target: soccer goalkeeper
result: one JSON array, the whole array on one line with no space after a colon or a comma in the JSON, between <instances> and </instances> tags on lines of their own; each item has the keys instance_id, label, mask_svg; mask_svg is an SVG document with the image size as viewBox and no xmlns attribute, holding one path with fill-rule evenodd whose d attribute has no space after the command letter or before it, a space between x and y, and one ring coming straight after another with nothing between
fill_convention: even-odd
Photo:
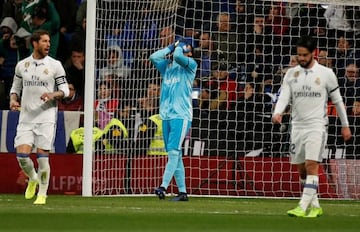
<instances>
[{"instance_id":1,"label":"soccer goalkeeper","mask_svg":"<svg viewBox=\"0 0 360 232\"><path fill-rule=\"evenodd\" d=\"M176 43L157 51L150 56L151 61L159 71L162 77L161 93L160 98L160 116L162 120L163 136L165 144L165 148L168 153L168 159L163 176L162 184L155 190L155 194L161 199L165 199L166 190L173 176L179 189L179 194L171 200L174 201L188 201L185 180L185 171L182 156L182 146L185 136L188 132L192 121L192 100L191 96L193 83L195 76L197 67L197 63L192 57L192 46L184 41L177 41ZM172 59L168 57L172 52Z\"/></svg>"},{"instance_id":2,"label":"soccer goalkeeper","mask_svg":"<svg viewBox=\"0 0 360 232\"><path fill-rule=\"evenodd\" d=\"M345 142L352 137L343 101L340 95L337 78L332 70L317 63L314 57L313 53L316 47L316 43L310 36L302 36L297 43L297 55L298 65L292 68L287 71L282 84L279 99L276 105L272 119L274 123L281 123L283 113L288 104L291 104L292 125L291 138L291 163L296 164L303 187L303 192L298 206L291 210L287 211L288 216L301 217L308 217L313 218L321 216L323 212L318 200L317 192L319 180L318 174L319 164L322 160L322 156L327 140L327 126L328 122L326 105L329 97L335 105L342 124L342 135Z\"/></svg>"}]
</instances>

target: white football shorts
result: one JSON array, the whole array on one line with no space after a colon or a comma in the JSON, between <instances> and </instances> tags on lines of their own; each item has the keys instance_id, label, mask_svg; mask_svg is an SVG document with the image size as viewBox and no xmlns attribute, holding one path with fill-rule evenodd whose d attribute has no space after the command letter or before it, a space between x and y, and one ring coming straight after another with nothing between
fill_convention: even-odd
<instances>
[{"instance_id":1,"label":"white football shorts","mask_svg":"<svg viewBox=\"0 0 360 232\"><path fill-rule=\"evenodd\" d=\"M36 148L39 148L45 150L51 150L53 146L55 136L56 128L56 124L54 123L19 123L17 127L17 133L15 138L14 143L15 148L20 145L26 144Z\"/></svg>"},{"instance_id":2,"label":"white football shorts","mask_svg":"<svg viewBox=\"0 0 360 232\"><path fill-rule=\"evenodd\" d=\"M322 155L324 152L327 141L327 136L328 136L326 127L317 127L313 128L305 128L307 129L299 128L295 128L297 129L292 128L291 135L291 144L290 148L291 162L293 164L300 164L305 162L305 160L311 160L321 162L322 160Z\"/></svg>"}]
</instances>

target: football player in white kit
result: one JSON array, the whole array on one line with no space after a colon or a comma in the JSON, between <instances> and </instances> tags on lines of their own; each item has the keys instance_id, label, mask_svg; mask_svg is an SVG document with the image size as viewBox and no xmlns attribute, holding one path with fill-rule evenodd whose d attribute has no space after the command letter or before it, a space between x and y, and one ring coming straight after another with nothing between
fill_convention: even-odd
<instances>
[{"instance_id":1,"label":"football player in white kit","mask_svg":"<svg viewBox=\"0 0 360 232\"><path fill-rule=\"evenodd\" d=\"M345 142L351 138L351 133L344 104L339 89L337 78L331 69L321 65L314 59L313 51L316 49L316 43L310 36L302 36L297 43L297 53L298 65L292 68L287 71L282 84L279 98L274 111L272 119L273 123L282 123L282 115L287 105L291 105L292 110L291 115L292 119L291 123L292 127L290 152L291 156L291 163L296 165L299 173L300 179L303 185L303 192L298 206L291 210L287 211L288 216L303 217L316 217L321 216L323 212L318 200L317 192L319 180L318 175L319 164L322 160L322 156L327 140L327 127L328 123L327 110L327 102L329 96L336 107L337 112L341 120L342 127L341 132Z\"/></svg>"},{"instance_id":2,"label":"football player in white kit","mask_svg":"<svg viewBox=\"0 0 360 232\"><path fill-rule=\"evenodd\" d=\"M30 56L18 62L15 69L15 74L12 87L10 91L10 109L14 111L19 110L20 112L16 135L14 143L16 150L16 154L19 165L29 178L28 185L25 194L25 199L30 199L34 197L36 190L38 184L39 186L38 194L34 204L41 205L46 204L46 199L50 176L49 156L49 152L52 148L55 136L57 115L57 100L65 97L69 95L69 88L65 76L65 72L61 62L54 59L48 56L50 45L50 36L48 32L44 30L38 30L33 33L30 40L34 50ZM35 147L36 148L38 167L38 172L34 168L34 164L29 156Z\"/></svg>"}]
</instances>

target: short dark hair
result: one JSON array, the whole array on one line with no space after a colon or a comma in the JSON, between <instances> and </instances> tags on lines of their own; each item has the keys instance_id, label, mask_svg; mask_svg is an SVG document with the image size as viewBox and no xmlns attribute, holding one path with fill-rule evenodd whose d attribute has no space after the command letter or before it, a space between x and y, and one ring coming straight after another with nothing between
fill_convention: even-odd
<instances>
[{"instance_id":1,"label":"short dark hair","mask_svg":"<svg viewBox=\"0 0 360 232\"><path fill-rule=\"evenodd\" d=\"M311 52L312 52L316 49L317 45L315 40L310 36L306 35L302 36L297 40L297 47L302 47L306 48Z\"/></svg>"},{"instance_id":2,"label":"short dark hair","mask_svg":"<svg viewBox=\"0 0 360 232\"><path fill-rule=\"evenodd\" d=\"M31 36L30 39L31 45L34 42L38 42L40 39L42 35L48 35L50 38L50 33L48 31L41 29L34 31Z\"/></svg>"}]
</instances>

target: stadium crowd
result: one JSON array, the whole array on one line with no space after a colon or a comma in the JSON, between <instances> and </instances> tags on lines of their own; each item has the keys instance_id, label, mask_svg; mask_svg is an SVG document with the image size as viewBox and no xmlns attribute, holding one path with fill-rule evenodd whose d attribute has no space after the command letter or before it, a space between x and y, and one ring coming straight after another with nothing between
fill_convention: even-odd
<instances>
[{"instance_id":1,"label":"stadium crowd","mask_svg":"<svg viewBox=\"0 0 360 232\"><path fill-rule=\"evenodd\" d=\"M128 127L136 128L149 122L148 118L158 113L158 106L160 75L148 60L150 54L157 49L171 44L180 39L186 39L194 48L194 57L198 64L193 96L194 118L191 133L192 142L197 140L206 141L206 155L243 155L252 150L262 149L262 155L285 155L288 148L290 115L286 115L283 125L272 125L271 114L278 95L281 82L286 70L297 63L294 49L296 41L300 35L308 34L317 39L318 47L315 52L315 57L319 63L334 70L338 78L339 86L344 100L354 136L352 141L345 145L341 139L335 108L329 103L328 112L330 117L328 146L330 150L340 146L344 148L346 158L360 158L359 134L360 100L360 81L359 77L360 55L360 6L346 6L264 1L232 0L220 0L212 1L194 0L180 1L175 16L171 10L165 11L161 6L150 1L122 1L98 0L99 9L97 23L102 30L96 31L96 75L98 92L94 106L96 113L97 126L103 128L113 118L130 119L133 113L139 117L133 122L124 123ZM1 0L0 76L0 109L7 110L9 106L9 92L17 61L29 55L31 50L28 39L32 31L41 28L49 31L51 35L51 47L50 54L60 60L64 65L70 90L70 97L58 103L59 109L80 111L84 109L85 74L86 0ZM114 8L118 11L105 11ZM132 14L121 13L128 11Z\"/></svg>"}]
</instances>

